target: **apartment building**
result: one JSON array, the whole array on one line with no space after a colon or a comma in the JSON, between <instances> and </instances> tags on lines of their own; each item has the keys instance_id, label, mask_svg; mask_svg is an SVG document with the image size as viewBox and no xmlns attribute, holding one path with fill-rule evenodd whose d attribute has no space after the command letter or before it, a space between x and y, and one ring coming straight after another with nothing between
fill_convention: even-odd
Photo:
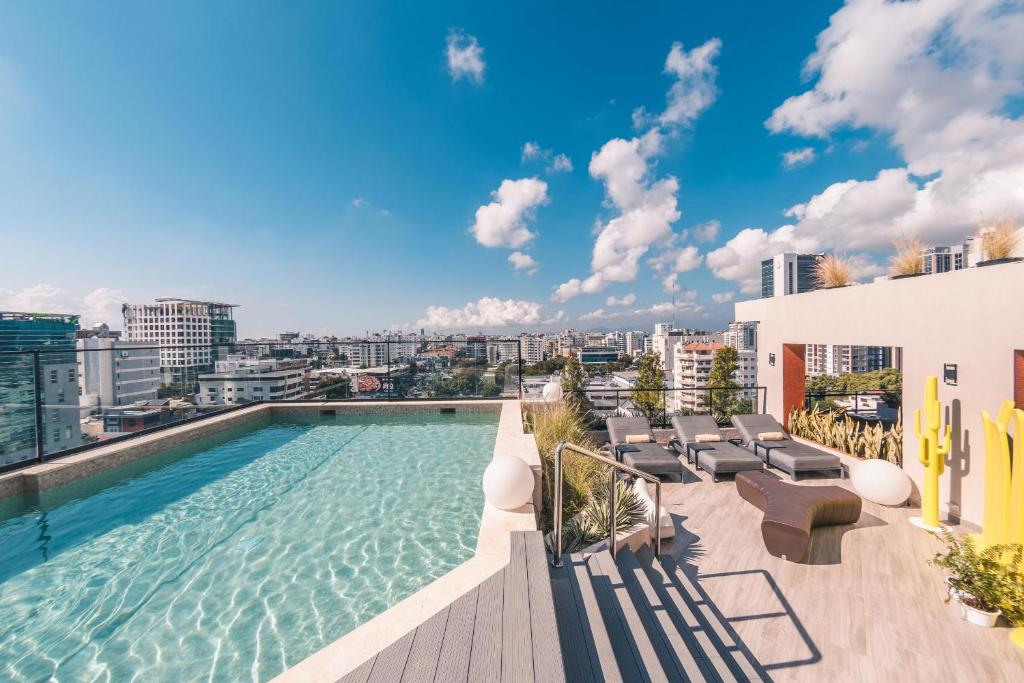
<instances>
[{"instance_id":1,"label":"apartment building","mask_svg":"<svg viewBox=\"0 0 1024 683\"><path fill-rule=\"evenodd\" d=\"M817 286L814 281L814 270L817 263L823 256L822 254L800 254L788 252L777 255L770 259L763 260L761 264L762 284L762 298L789 295L814 290Z\"/></svg>"},{"instance_id":2,"label":"apartment building","mask_svg":"<svg viewBox=\"0 0 1024 683\"><path fill-rule=\"evenodd\" d=\"M545 350L546 344L544 338L532 335L521 335L520 340L521 349L524 364L534 364L542 362L545 358Z\"/></svg>"},{"instance_id":3,"label":"apartment building","mask_svg":"<svg viewBox=\"0 0 1024 683\"><path fill-rule=\"evenodd\" d=\"M805 355L805 372L807 376L834 375L846 373L861 373L894 367L894 355L892 347L825 344L807 344Z\"/></svg>"},{"instance_id":4,"label":"apartment building","mask_svg":"<svg viewBox=\"0 0 1024 683\"><path fill-rule=\"evenodd\" d=\"M633 356L639 355L647 351L650 338L647 334L642 331L629 331L624 334L624 347L623 351L628 355Z\"/></svg>"},{"instance_id":5,"label":"apartment building","mask_svg":"<svg viewBox=\"0 0 1024 683\"><path fill-rule=\"evenodd\" d=\"M277 370L267 370L253 367L228 372L203 374L199 376L199 392L196 398L199 405L223 405L242 404L262 400L287 400L301 397L304 392L304 370L300 368Z\"/></svg>"},{"instance_id":6,"label":"apartment building","mask_svg":"<svg viewBox=\"0 0 1024 683\"><path fill-rule=\"evenodd\" d=\"M723 342L678 342L674 351L673 380L672 385L677 391L670 392L669 409L675 412L681 411L706 412L709 408L707 387L708 379L715 353L726 346ZM739 393L741 397L756 400L757 372L756 352L751 349L738 352L738 367L732 378L742 389Z\"/></svg>"},{"instance_id":7,"label":"apartment building","mask_svg":"<svg viewBox=\"0 0 1024 683\"><path fill-rule=\"evenodd\" d=\"M976 237L969 237L963 243L950 246L938 246L926 248L922 253L921 257L923 274L932 274L960 270L977 265L983 258L981 246Z\"/></svg>"},{"instance_id":8,"label":"apartment building","mask_svg":"<svg viewBox=\"0 0 1024 683\"><path fill-rule=\"evenodd\" d=\"M343 342L338 345L338 352L343 356L348 367L356 368L377 367L395 364L403 363L415 356L417 346L415 342L404 340L389 341L385 340L374 340L372 341L351 341Z\"/></svg>"},{"instance_id":9,"label":"apartment building","mask_svg":"<svg viewBox=\"0 0 1024 683\"><path fill-rule=\"evenodd\" d=\"M143 401L156 400L161 381L160 349L148 342L130 342L108 337L93 336L77 340L77 356L79 383L81 393L80 404L97 410L106 407L124 406Z\"/></svg>"},{"instance_id":10,"label":"apartment building","mask_svg":"<svg viewBox=\"0 0 1024 683\"><path fill-rule=\"evenodd\" d=\"M504 361L518 362L519 356L519 340L511 340L509 341L489 341L487 344L487 360L490 365L496 365Z\"/></svg>"},{"instance_id":11,"label":"apartment building","mask_svg":"<svg viewBox=\"0 0 1024 683\"><path fill-rule=\"evenodd\" d=\"M757 324L755 320L750 322L731 322L723 335L723 341L727 346L731 346L739 351L757 351Z\"/></svg>"},{"instance_id":12,"label":"apartment building","mask_svg":"<svg viewBox=\"0 0 1024 683\"><path fill-rule=\"evenodd\" d=\"M17 353L0 355L0 467L36 458L37 443L36 420L36 400L42 404L42 432L39 436L44 453L51 453L81 445L81 433L79 419L79 383L75 349L78 315L37 313L0 312L0 351ZM39 359L38 378L41 384L36 394L36 367L34 354L37 350Z\"/></svg>"},{"instance_id":13,"label":"apartment building","mask_svg":"<svg viewBox=\"0 0 1024 683\"><path fill-rule=\"evenodd\" d=\"M131 342L150 342L159 345L162 381L165 385L194 383L199 374L212 371L216 358L226 357L237 338L237 330L233 315L234 304L158 297L152 304L123 304L122 311L124 322L123 340Z\"/></svg>"}]
</instances>

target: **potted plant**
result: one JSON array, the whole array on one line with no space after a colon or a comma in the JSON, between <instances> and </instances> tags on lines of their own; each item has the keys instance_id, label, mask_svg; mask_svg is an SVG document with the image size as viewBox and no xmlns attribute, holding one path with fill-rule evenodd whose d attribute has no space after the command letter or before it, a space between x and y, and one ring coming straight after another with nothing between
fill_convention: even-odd
<instances>
[{"instance_id":1,"label":"potted plant","mask_svg":"<svg viewBox=\"0 0 1024 683\"><path fill-rule=\"evenodd\" d=\"M1013 256L1021 242L1021 234L1016 223L1007 217L995 221L982 229L979 234L985 256L985 260L978 263L979 267L1018 261L1022 258Z\"/></svg>"},{"instance_id":2,"label":"potted plant","mask_svg":"<svg viewBox=\"0 0 1024 683\"><path fill-rule=\"evenodd\" d=\"M899 279L924 275L922 257L925 247L915 236L906 236L892 242L897 253L890 257L890 279Z\"/></svg>"},{"instance_id":3,"label":"potted plant","mask_svg":"<svg viewBox=\"0 0 1024 683\"><path fill-rule=\"evenodd\" d=\"M1013 586L1020 582L1020 572L1013 568L1020 566L1022 548L1021 544L1004 544L994 545L979 551L973 538L968 535L957 537L946 529L941 535L946 547L945 552L937 553L932 563L949 571L947 582L949 588L947 602L954 599L962 606L964 616L970 623L985 627L993 627L1001 613L1001 606L1012 598Z\"/></svg>"},{"instance_id":4,"label":"potted plant","mask_svg":"<svg viewBox=\"0 0 1024 683\"><path fill-rule=\"evenodd\" d=\"M850 261L834 254L828 254L819 259L815 265L812 277L814 282L819 288L828 289L848 286L853 280Z\"/></svg>"}]
</instances>

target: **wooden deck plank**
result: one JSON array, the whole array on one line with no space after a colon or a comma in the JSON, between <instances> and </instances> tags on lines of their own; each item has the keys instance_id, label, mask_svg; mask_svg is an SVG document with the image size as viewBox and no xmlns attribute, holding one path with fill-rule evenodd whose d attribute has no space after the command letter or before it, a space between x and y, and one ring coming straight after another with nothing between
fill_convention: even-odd
<instances>
[{"instance_id":1,"label":"wooden deck plank","mask_svg":"<svg viewBox=\"0 0 1024 683\"><path fill-rule=\"evenodd\" d=\"M375 661L376 654L358 667L346 675L341 679L340 683L367 683Z\"/></svg>"},{"instance_id":2,"label":"wooden deck plank","mask_svg":"<svg viewBox=\"0 0 1024 683\"><path fill-rule=\"evenodd\" d=\"M505 569L488 579L480 586L476 609L472 646L470 656L469 681L497 681L501 678L502 658L502 618L504 577Z\"/></svg>"},{"instance_id":3,"label":"wooden deck plank","mask_svg":"<svg viewBox=\"0 0 1024 683\"><path fill-rule=\"evenodd\" d=\"M479 587L477 587L457 599L450 607L447 626L445 631L438 658L435 680L444 683L464 683L468 680L470 656L472 647Z\"/></svg>"},{"instance_id":4,"label":"wooden deck plank","mask_svg":"<svg viewBox=\"0 0 1024 683\"><path fill-rule=\"evenodd\" d=\"M587 683L603 680L596 657L592 657L593 641L587 635L579 614L568 572L571 570L570 559L566 555L561 568L549 568L550 580L557 623L559 639L566 679L574 682Z\"/></svg>"},{"instance_id":5,"label":"wooden deck plank","mask_svg":"<svg viewBox=\"0 0 1024 683\"><path fill-rule=\"evenodd\" d=\"M408 658L401 680L405 683L429 683L434 681L443 640L450 613L450 605L416 628L413 641Z\"/></svg>"},{"instance_id":6,"label":"wooden deck plank","mask_svg":"<svg viewBox=\"0 0 1024 683\"><path fill-rule=\"evenodd\" d=\"M599 553L590 559L592 563L596 561L602 572L608 579L605 588L614 607L619 613L626 631L627 641L639 665L644 679L656 683L665 683L682 675L673 664L666 661L666 649L661 638L653 632L656 630L641 602L635 600L626 583L627 572L620 569L608 553ZM626 553L621 553L620 562L624 559Z\"/></svg>"},{"instance_id":7,"label":"wooden deck plank","mask_svg":"<svg viewBox=\"0 0 1024 683\"><path fill-rule=\"evenodd\" d=\"M401 679L415 635L415 630L408 633L397 641L377 654L367 683L393 683Z\"/></svg>"},{"instance_id":8,"label":"wooden deck plank","mask_svg":"<svg viewBox=\"0 0 1024 683\"><path fill-rule=\"evenodd\" d=\"M505 683L533 683L532 637L530 631L531 624L528 580L525 547L525 535L521 533L511 533L511 559L504 573L502 623L501 672L501 680Z\"/></svg>"},{"instance_id":9,"label":"wooden deck plank","mask_svg":"<svg viewBox=\"0 0 1024 683\"><path fill-rule=\"evenodd\" d=\"M628 635L628 627L614 603L616 598L608 590L608 583L620 581L616 569L606 570L596 557L602 553L596 553L587 560L574 564L576 582L574 586L580 590L577 596L581 599L591 623L592 632L596 635L603 631L605 642L598 642L598 652L602 673L611 670L617 671L624 681L637 681L648 682L635 648ZM611 571L611 576L606 575L606 571Z\"/></svg>"},{"instance_id":10,"label":"wooden deck plank","mask_svg":"<svg viewBox=\"0 0 1024 683\"><path fill-rule=\"evenodd\" d=\"M533 672L535 680L543 682L565 681L565 670L559 640L551 582L548 570L548 559L545 550L542 535L539 531L525 534L525 547L527 582L529 593L529 615L532 646Z\"/></svg>"}]
</instances>

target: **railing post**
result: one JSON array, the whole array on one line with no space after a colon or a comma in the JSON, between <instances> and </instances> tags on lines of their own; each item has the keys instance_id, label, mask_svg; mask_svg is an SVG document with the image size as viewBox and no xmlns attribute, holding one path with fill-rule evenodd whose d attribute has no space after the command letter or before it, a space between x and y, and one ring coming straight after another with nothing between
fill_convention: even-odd
<instances>
[{"instance_id":1,"label":"railing post","mask_svg":"<svg viewBox=\"0 0 1024 683\"><path fill-rule=\"evenodd\" d=\"M612 559L616 559L617 516L616 493L616 487L617 471L613 466L610 470L609 511L610 527L609 548Z\"/></svg>"},{"instance_id":2,"label":"railing post","mask_svg":"<svg viewBox=\"0 0 1024 683\"><path fill-rule=\"evenodd\" d=\"M42 463L44 459L44 435L43 425L42 372L40 358L40 354L38 350L33 350L34 387L35 391L34 398L34 412L36 439L36 456L37 462Z\"/></svg>"},{"instance_id":3,"label":"railing post","mask_svg":"<svg viewBox=\"0 0 1024 683\"><path fill-rule=\"evenodd\" d=\"M553 513L554 553L552 561L552 566L559 569L562 565L562 455L566 442L562 441L556 446L554 457L554 508Z\"/></svg>"},{"instance_id":4,"label":"railing post","mask_svg":"<svg viewBox=\"0 0 1024 683\"><path fill-rule=\"evenodd\" d=\"M661 499L661 484L659 480L655 485L655 557L659 556L661 553L661 536L660 521Z\"/></svg>"},{"instance_id":5,"label":"railing post","mask_svg":"<svg viewBox=\"0 0 1024 683\"><path fill-rule=\"evenodd\" d=\"M520 400L523 398L523 365L522 342L521 336L518 341L518 396Z\"/></svg>"}]
</instances>

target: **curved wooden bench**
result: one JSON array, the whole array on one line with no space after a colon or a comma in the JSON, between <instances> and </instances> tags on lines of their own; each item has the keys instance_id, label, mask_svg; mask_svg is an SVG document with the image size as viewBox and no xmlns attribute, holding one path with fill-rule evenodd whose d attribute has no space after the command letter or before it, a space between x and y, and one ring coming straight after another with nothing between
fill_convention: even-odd
<instances>
[{"instance_id":1,"label":"curved wooden bench","mask_svg":"<svg viewBox=\"0 0 1024 683\"><path fill-rule=\"evenodd\" d=\"M766 548L772 555L795 562L807 562L812 530L817 527L855 523L859 518L862 506L861 498L852 492L837 486L802 486L786 483L761 472L740 472L735 478L738 494L765 513L760 527Z\"/></svg>"}]
</instances>

